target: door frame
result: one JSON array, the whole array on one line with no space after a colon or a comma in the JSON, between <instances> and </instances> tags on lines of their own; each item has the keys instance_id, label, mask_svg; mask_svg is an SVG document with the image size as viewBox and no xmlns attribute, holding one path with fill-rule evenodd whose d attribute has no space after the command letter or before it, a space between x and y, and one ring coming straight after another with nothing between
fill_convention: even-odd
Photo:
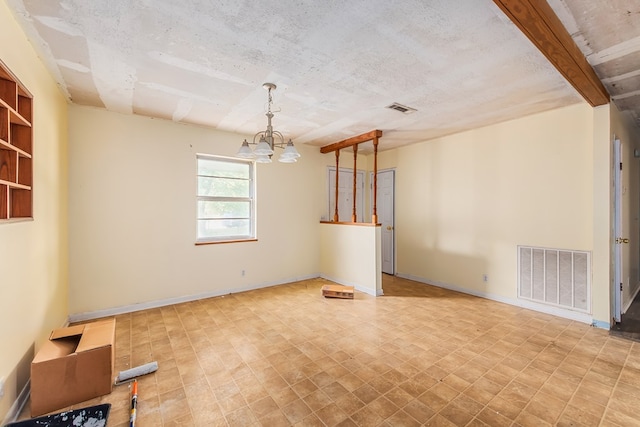
<instances>
[{"instance_id":1,"label":"door frame","mask_svg":"<svg viewBox=\"0 0 640 427\"><path fill-rule=\"evenodd\" d=\"M393 172L393 188L392 209L393 213L392 234L391 242L392 262L392 273L384 273L387 274L395 275L397 270L396 268L397 264L397 248L396 244L395 221L396 206L395 199L395 192L396 184L395 186L396 168L390 168L386 169L382 169L377 171L378 174L388 172ZM370 194L370 213L373 214L373 172L371 171L369 172ZM380 200L377 198L378 206L380 205ZM381 232L385 232L382 229Z\"/></svg>"},{"instance_id":2,"label":"door frame","mask_svg":"<svg viewBox=\"0 0 640 427\"><path fill-rule=\"evenodd\" d=\"M616 324L621 321L622 309L623 277L623 267L622 262L623 258L622 251L622 245L618 240L622 235L622 169L622 144L619 138L613 135L613 170L614 192L614 216L613 239L614 271L614 277L612 289L613 309L613 320Z\"/></svg>"}]
</instances>

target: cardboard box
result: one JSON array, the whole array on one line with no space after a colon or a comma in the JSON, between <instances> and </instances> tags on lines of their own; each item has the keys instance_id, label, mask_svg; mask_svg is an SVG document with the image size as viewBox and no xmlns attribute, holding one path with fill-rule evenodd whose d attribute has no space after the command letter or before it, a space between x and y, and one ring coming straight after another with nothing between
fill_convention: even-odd
<instances>
[{"instance_id":1,"label":"cardboard box","mask_svg":"<svg viewBox=\"0 0 640 427\"><path fill-rule=\"evenodd\" d=\"M114 379L115 325L115 319L101 321L54 330L38 352L31 365L31 415L36 416L57 410L100 396L111 393Z\"/></svg>"},{"instance_id":2,"label":"cardboard box","mask_svg":"<svg viewBox=\"0 0 640 427\"><path fill-rule=\"evenodd\" d=\"M354 286L330 285L323 285L322 290L322 295L325 297L337 298L350 299L354 298Z\"/></svg>"}]
</instances>

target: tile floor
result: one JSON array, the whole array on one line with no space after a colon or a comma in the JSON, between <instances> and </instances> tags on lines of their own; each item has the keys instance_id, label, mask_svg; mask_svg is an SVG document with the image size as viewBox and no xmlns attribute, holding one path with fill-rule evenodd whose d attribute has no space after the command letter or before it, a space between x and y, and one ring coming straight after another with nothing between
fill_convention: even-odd
<instances>
[{"instance_id":1,"label":"tile floor","mask_svg":"<svg viewBox=\"0 0 640 427\"><path fill-rule=\"evenodd\" d=\"M607 331L571 321L385 275L384 284L385 296L376 298L357 292L354 300L324 299L321 295L322 278L117 316L116 337L116 372L157 359L160 369L139 381L139 416L136 426L395 426L623 426L640 425L640 343L609 336ZM108 427L129 426L129 385L121 385L109 395L76 406L111 402L112 406Z\"/></svg>"}]
</instances>

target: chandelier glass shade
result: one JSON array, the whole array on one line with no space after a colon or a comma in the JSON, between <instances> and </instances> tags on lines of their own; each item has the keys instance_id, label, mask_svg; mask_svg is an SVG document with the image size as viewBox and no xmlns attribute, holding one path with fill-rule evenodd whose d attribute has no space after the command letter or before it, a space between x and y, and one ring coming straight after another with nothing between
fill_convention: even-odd
<instances>
[{"instance_id":1,"label":"chandelier glass shade","mask_svg":"<svg viewBox=\"0 0 640 427\"><path fill-rule=\"evenodd\" d=\"M300 156L291 139L286 142L284 137L279 131L273 130L272 123L272 119L274 115L272 111L272 98L271 91L276 89L276 85L272 83L264 83L263 86L268 92L268 106L266 114L268 120L266 130L255 134L252 142L248 142L245 138L235 157L250 159L255 159L256 163L271 163L271 158L276 147L285 150L280 155L278 160L283 163L295 163ZM255 149L251 149L250 145L255 145Z\"/></svg>"}]
</instances>

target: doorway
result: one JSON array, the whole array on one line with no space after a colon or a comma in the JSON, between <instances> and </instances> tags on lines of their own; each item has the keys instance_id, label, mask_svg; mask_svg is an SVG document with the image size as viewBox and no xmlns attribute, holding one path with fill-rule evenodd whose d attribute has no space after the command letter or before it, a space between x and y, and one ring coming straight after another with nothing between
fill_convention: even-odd
<instances>
[{"instance_id":1,"label":"doorway","mask_svg":"<svg viewBox=\"0 0 640 427\"><path fill-rule=\"evenodd\" d=\"M378 221L381 225L382 272L391 275L395 275L395 222L394 218L395 214L395 170L391 169L377 172L377 209ZM373 173L371 173L371 183L373 178Z\"/></svg>"},{"instance_id":2,"label":"doorway","mask_svg":"<svg viewBox=\"0 0 640 427\"><path fill-rule=\"evenodd\" d=\"M631 191L634 187L631 182L631 178L635 176L632 169L630 151L619 138L614 136L613 147L613 166L614 196L613 239L614 277L612 293L612 325L610 330L612 334L640 341L640 300L637 294L639 286L637 282L637 266L633 265L631 253L638 250L631 218L638 215L633 213Z\"/></svg>"}]
</instances>

